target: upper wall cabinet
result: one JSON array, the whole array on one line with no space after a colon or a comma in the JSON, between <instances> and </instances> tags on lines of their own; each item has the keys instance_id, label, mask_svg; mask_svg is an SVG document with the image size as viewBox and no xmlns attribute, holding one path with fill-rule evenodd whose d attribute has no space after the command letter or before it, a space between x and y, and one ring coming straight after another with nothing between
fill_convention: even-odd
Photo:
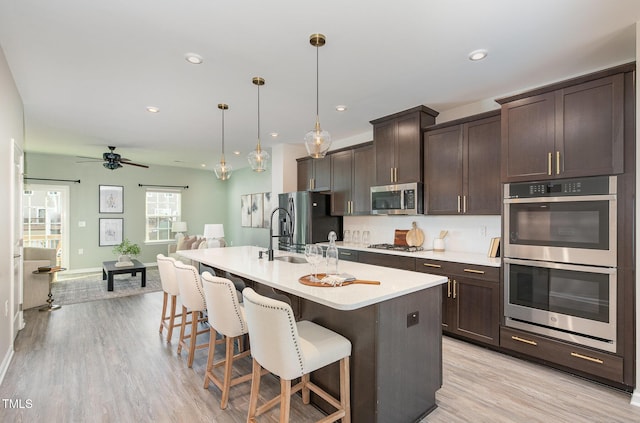
<instances>
[{"instance_id":1,"label":"upper wall cabinet","mask_svg":"<svg viewBox=\"0 0 640 423\"><path fill-rule=\"evenodd\" d=\"M614 174L623 173L624 77L625 66L574 79L516 96L497 100L502 106L502 165L501 178L503 182L528 181Z\"/></svg>"},{"instance_id":2,"label":"upper wall cabinet","mask_svg":"<svg viewBox=\"0 0 640 423\"><path fill-rule=\"evenodd\" d=\"M425 106L420 106L388 116L371 121L374 131L375 160L376 170L375 185L382 185L413 182L422 182L423 172L422 155L423 157L422 129L435 123L435 118L439 113Z\"/></svg>"},{"instance_id":3,"label":"upper wall cabinet","mask_svg":"<svg viewBox=\"0 0 640 423\"><path fill-rule=\"evenodd\" d=\"M442 214L497 215L501 214L502 195L500 177L500 112L490 112L442 124L426 129L424 137L425 195L425 214Z\"/></svg>"},{"instance_id":4,"label":"upper wall cabinet","mask_svg":"<svg viewBox=\"0 0 640 423\"><path fill-rule=\"evenodd\" d=\"M301 158L297 159L297 187L298 191L330 191L331 177L330 175L331 163L330 157L326 156L323 158L316 159L309 157Z\"/></svg>"},{"instance_id":5,"label":"upper wall cabinet","mask_svg":"<svg viewBox=\"0 0 640 423\"><path fill-rule=\"evenodd\" d=\"M374 182L375 173L373 165L374 157L373 144L369 143L362 146L330 154L331 160L331 188L332 194L331 215L363 215L370 214L370 188Z\"/></svg>"}]
</instances>

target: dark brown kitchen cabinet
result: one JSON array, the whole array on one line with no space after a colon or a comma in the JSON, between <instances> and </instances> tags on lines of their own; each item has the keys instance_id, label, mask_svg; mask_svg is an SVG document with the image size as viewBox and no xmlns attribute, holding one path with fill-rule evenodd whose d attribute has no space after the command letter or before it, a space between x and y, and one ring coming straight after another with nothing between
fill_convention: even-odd
<instances>
[{"instance_id":1,"label":"dark brown kitchen cabinet","mask_svg":"<svg viewBox=\"0 0 640 423\"><path fill-rule=\"evenodd\" d=\"M425 106L419 106L411 109L371 121L374 127L375 165L376 171L375 184L380 185L414 182L421 182L423 177L422 152L423 147L422 140L422 129L435 123L435 118L439 113Z\"/></svg>"},{"instance_id":2,"label":"dark brown kitchen cabinet","mask_svg":"<svg viewBox=\"0 0 640 423\"><path fill-rule=\"evenodd\" d=\"M323 158L315 159L308 157L297 159L297 189L300 191L329 191L331 182L330 176L331 162L330 157L326 156Z\"/></svg>"},{"instance_id":3,"label":"dark brown kitchen cabinet","mask_svg":"<svg viewBox=\"0 0 640 423\"><path fill-rule=\"evenodd\" d=\"M331 154L331 188L332 194L331 215L364 215L370 213L370 188L374 182L374 151L373 144L369 143L359 147L337 152Z\"/></svg>"},{"instance_id":4,"label":"dark brown kitchen cabinet","mask_svg":"<svg viewBox=\"0 0 640 423\"><path fill-rule=\"evenodd\" d=\"M442 317L443 331L457 336L495 346L499 346L500 326L500 293L499 274L500 268L424 259L416 259L416 270L422 272L436 274L448 277L448 282L443 287L443 312Z\"/></svg>"},{"instance_id":5,"label":"dark brown kitchen cabinet","mask_svg":"<svg viewBox=\"0 0 640 423\"><path fill-rule=\"evenodd\" d=\"M376 253L365 251L359 251L358 256L358 261L362 263L387 267L413 271L415 270L415 258L406 256L395 255L380 253Z\"/></svg>"},{"instance_id":6,"label":"dark brown kitchen cabinet","mask_svg":"<svg viewBox=\"0 0 640 423\"><path fill-rule=\"evenodd\" d=\"M562 178L617 174L623 172L624 134L624 74L614 69L593 74L538 89L532 92L497 100L502 106L502 164L501 178L503 182L529 181Z\"/></svg>"},{"instance_id":7,"label":"dark brown kitchen cabinet","mask_svg":"<svg viewBox=\"0 0 640 423\"><path fill-rule=\"evenodd\" d=\"M435 126L425 131L424 140L424 152L425 214L452 214L499 215L501 211L502 195L500 177L500 112L490 112Z\"/></svg>"}]
</instances>

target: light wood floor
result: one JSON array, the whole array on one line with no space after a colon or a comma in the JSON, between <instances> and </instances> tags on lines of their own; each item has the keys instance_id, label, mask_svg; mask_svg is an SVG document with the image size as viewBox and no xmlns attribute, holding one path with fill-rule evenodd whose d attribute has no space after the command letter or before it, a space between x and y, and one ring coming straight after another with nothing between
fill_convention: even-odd
<instances>
[{"instance_id":1,"label":"light wood floor","mask_svg":"<svg viewBox=\"0 0 640 423\"><path fill-rule=\"evenodd\" d=\"M226 410L219 409L220 393L213 385L207 390L202 388L206 350L197 350L193 370L186 367L186 356L177 356L175 339L170 345L157 333L162 293L151 294L69 305L51 314L30 310L25 313L26 327L18 336L14 358L0 388L0 399L22 400L23 407L30 399L31 408L9 409L0 403L0 421L25 422L245 422L249 392L249 383L232 388L230 403ZM640 422L640 409L629 405L630 395L562 373L445 337L443 341L444 385L437 393L438 408L422 421L428 422ZM295 398L292 403L292 422L312 422L321 417L320 412ZM275 393L279 385L274 377L264 377L264 396ZM277 408L260 422L277 422ZM250 360L241 361L242 371L250 371Z\"/></svg>"}]
</instances>

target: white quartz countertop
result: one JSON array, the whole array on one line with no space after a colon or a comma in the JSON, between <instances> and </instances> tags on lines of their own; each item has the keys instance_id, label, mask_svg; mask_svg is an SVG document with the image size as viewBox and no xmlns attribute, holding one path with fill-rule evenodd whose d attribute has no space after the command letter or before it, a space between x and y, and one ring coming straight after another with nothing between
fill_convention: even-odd
<instances>
[{"instance_id":1,"label":"white quartz countertop","mask_svg":"<svg viewBox=\"0 0 640 423\"><path fill-rule=\"evenodd\" d=\"M352 310L378 303L445 283L448 278L441 276L345 261L339 262L339 272L353 275L356 279L381 281L380 285L355 284L338 287L319 287L304 285L298 281L300 277L311 273L311 266L306 263L290 263L278 260L268 262L266 253L259 259L259 251L264 251L264 248L249 246L231 247L177 251L181 256L234 274L338 310ZM275 250L275 256L293 256L304 258L304 255ZM324 271L322 264L318 268L319 273Z\"/></svg>"},{"instance_id":2,"label":"white quartz countertop","mask_svg":"<svg viewBox=\"0 0 640 423\"><path fill-rule=\"evenodd\" d=\"M429 250L425 250L418 252L408 252L373 248L369 248L365 246L352 244L345 244L342 242L336 242L336 246L340 249L345 249L369 252L412 257L422 259L430 259L479 265L493 267L501 267L501 258L490 258L485 254L452 251L436 252ZM321 245L326 247L329 243L322 243Z\"/></svg>"}]
</instances>

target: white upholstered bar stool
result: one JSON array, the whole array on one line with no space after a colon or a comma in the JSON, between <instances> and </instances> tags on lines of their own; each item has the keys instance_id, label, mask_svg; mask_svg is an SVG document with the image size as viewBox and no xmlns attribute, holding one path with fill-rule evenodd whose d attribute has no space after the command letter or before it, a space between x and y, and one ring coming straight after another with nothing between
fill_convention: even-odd
<instances>
[{"instance_id":1,"label":"white upholstered bar stool","mask_svg":"<svg viewBox=\"0 0 640 423\"><path fill-rule=\"evenodd\" d=\"M210 330L210 336L208 358L203 388L207 389L211 381L221 390L222 394L220 407L224 410L227 406L230 387L251 380L251 373L246 374L232 379L232 368L234 360L250 355L250 350L242 351L241 337L249 332L248 331L244 315L244 308L239 301L234 283L228 279L215 276L207 271L202 274L202 281L207 307ZM224 359L214 363L214 358L217 333L223 335L226 350ZM214 374L215 369L224 365L224 372L222 380ZM234 354L234 344L236 339L238 340L239 350L238 354Z\"/></svg>"},{"instance_id":2,"label":"white upholstered bar stool","mask_svg":"<svg viewBox=\"0 0 640 423\"><path fill-rule=\"evenodd\" d=\"M350 403L349 358L351 354L351 342L344 337L328 329L309 321L295 322L293 311L287 303L259 295L252 288L245 288L243 292L246 321L248 326L253 360L252 382L247 422L256 422L256 417L280 403L280 423L289 422L290 398L293 393L302 390L303 403L309 404L311 390L338 410L320 421L325 422L332 422L340 419L344 422L350 422ZM340 370L340 401L310 381L310 375L313 371L338 361ZM257 407L262 367L280 377L281 391L278 396ZM291 381L301 376L301 381L291 388Z\"/></svg>"},{"instance_id":3,"label":"white upholstered bar stool","mask_svg":"<svg viewBox=\"0 0 640 423\"><path fill-rule=\"evenodd\" d=\"M188 348L188 367L191 368L194 360L195 350L208 347L208 342L197 344L197 336L208 332L208 329L198 331L198 324L208 321L204 315L206 308L206 304L200 276L195 266L187 265L179 261L175 261L174 265L179 288L182 305L182 316L179 345L178 343L177 353L181 354L182 348ZM191 330L189 334L185 334L186 330L188 312L191 312Z\"/></svg>"},{"instance_id":4,"label":"white upholstered bar stool","mask_svg":"<svg viewBox=\"0 0 640 423\"><path fill-rule=\"evenodd\" d=\"M160 323L159 332L162 333L164 327L167 329L167 342L171 342L173 332L178 316L176 313L177 298L180 294L174 265L175 259L171 257L164 256L163 254L157 254L157 264L163 291L163 302L161 319ZM171 300L169 315L166 314L169 303L169 297Z\"/></svg>"}]
</instances>

